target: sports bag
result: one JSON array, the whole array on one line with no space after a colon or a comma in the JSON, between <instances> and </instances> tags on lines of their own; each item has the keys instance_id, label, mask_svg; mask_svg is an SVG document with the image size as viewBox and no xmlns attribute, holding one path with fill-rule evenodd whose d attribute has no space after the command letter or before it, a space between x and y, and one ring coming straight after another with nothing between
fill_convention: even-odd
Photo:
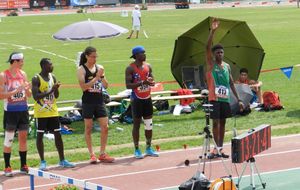
<instances>
[{"instance_id":1,"label":"sports bag","mask_svg":"<svg viewBox=\"0 0 300 190\"><path fill-rule=\"evenodd\" d=\"M185 106L189 105L195 101L195 98L186 98L184 99L180 99L180 105ZM178 88L177 93L179 96L182 95L193 95L192 91L189 89L179 89Z\"/></svg>"},{"instance_id":2,"label":"sports bag","mask_svg":"<svg viewBox=\"0 0 300 190\"><path fill-rule=\"evenodd\" d=\"M280 99L278 93L274 91L267 91L263 93L264 110L266 111L273 110L278 110L283 109L283 107L280 101Z\"/></svg>"}]
</instances>

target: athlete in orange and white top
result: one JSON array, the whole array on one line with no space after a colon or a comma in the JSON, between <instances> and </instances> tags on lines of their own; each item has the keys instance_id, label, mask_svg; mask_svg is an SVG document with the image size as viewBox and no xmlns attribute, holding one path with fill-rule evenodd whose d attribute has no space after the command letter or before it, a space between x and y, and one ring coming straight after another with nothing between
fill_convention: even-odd
<instances>
[{"instance_id":1,"label":"athlete in orange and white top","mask_svg":"<svg viewBox=\"0 0 300 190\"><path fill-rule=\"evenodd\" d=\"M28 173L28 169L26 161L27 149L27 133L29 125L29 115L28 111L27 98L31 96L31 86L27 79L27 75L22 69L24 62L24 54L17 52L13 52L9 57L9 68L0 74L0 99L4 99L4 125L5 135L3 151L5 165L4 174L5 176L9 177L13 176L12 169L10 164L11 148L13 142L15 131L18 130L19 150L21 165L20 171L23 173Z\"/></svg>"},{"instance_id":2,"label":"athlete in orange and white top","mask_svg":"<svg viewBox=\"0 0 300 190\"><path fill-rule=\"evenodd\" d=\"M155 85L150 64L146 63L146 57L145 50L143 46L137 46L132 49L132 54L131 58L136 59L126 69L125 76L126 86L128 89L132 89L131 98L131 104L133 119L133 128L132 133L135 150L134 153L135 158L140 159L144 157L139 148L139 134L140 124L143 119L145 126L146 148L145 154L149 156L153 156L157 157L158 153L151 148L152 132L153 125L152 121L153 109L151 97L151 86Z\"/></svg>"}]
</instances>

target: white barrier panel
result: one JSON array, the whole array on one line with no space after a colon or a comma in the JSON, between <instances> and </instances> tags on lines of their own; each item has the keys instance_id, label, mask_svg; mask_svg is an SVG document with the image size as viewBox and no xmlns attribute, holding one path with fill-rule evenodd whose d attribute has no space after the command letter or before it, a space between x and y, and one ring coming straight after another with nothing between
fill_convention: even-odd
<instances>
[{"instance_id":1,"label":"white barrier panel","mask_svg":"<svg viewBox=\"0 0 300 190\"><path fill-rule=\"evenodd\" d=\"M70 184L78 187L83 188L86 190L116 190L116 189L100 185L82 180L72 178L61 175L43 171L31 168L29 168L30 180L30 184L31 190L34 190L34 176L55 180L66 184Z\"/></svg>"}]
</instances>

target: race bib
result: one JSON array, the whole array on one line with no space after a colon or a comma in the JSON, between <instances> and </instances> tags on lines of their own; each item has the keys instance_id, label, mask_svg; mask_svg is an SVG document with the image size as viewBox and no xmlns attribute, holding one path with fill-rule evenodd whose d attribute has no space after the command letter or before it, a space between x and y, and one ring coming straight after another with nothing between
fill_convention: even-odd
<instances>
[{"instance_id":1,"label":"race bib","mask_svg":"<svg viewBox=\"0 0 300 190\"><path fill-rule=\"evenodd\" d=\"M149 91L150 86L148 85L142 84L144 85L140 86L137 88L138 92L145 92Z\"/></svg>"},{"instance_id":2,"label":"race bib","mask_svg":"<svg viewBox=\"0 0 300 190\"><path fill-rule=\"evenodd\" d=\"M99 81L98 81L87 91L95 93L101 93L102 91L102 83Z\"/></svg>"},{"instance_id":3,"label":"race bib","mask_svg":"<svg viewBox=\"0 0 300 190\"><path fill-rule=\"evenodd\" d=\"M25 95L25 90L22 91L17 93L11 96L8 100L10 102L17 102L24 101L26 96L25 97L26 93Z\"/></svg>"},{"instance_id":4,"label":"race bib","mask_svg":"<svg viewBox=\"0 0 300 190\"><path fill-rule=\"evenodd\" d=\"M227 87L220 85L221 86L216 86L215 91L216 96L219 98L225 98L223 99L229 98L229 89Z\"/></svg>"},{"instance_id":5,"label":"race bib","mask_svg":"<svg viewBox=\"0 0 300 190\"><path fill-rule=\"evenodd\" d=\"M53 104L54 96L54 94L52 93L47 96L43 98L44 103L49 105Z\"/></svg>"}]
</instances>

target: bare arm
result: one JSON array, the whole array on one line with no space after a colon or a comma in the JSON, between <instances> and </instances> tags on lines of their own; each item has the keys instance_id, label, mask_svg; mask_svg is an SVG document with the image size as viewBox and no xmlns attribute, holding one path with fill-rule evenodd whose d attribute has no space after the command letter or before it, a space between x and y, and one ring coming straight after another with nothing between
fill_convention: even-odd
<instances>
[{"instance_id":1,"label":"bare arm","mask_svg":"<svg viewBox=\"0 0 300 190\"><path fill-rule=\"evenodd\" d=\"M25 84L24 85L26 96L27 97L31 97L32 94L31 89L31 85L29 81L28 82L27 74L23 71L21 71L25 79Z\"/></svg>"},{"instance_id":2,"label":"bare arm","mask_svg":"<svg viewBox=\"0 0 300 190\"><path fill-rule=\"evenodd\" d=\"M260 81L250 80L249 82L249 86L252 87L256 87L257 88L261 86L262 86L262 82Z\"/></svg>"},{"instance_id":3,"label":"bare arm","mask_svg":"<svg viewBox=\"0 0 300 190\"><path fill-rule=\"evenodd\" d=\"M103 87L106 89L108 88L108 82L105 76L104 67L101 65L97 65L99 75L100 75L101 82Z\"/></svg>"},{"instance_id":4,"label":"bare arm","mask_svg":"<svg viewBox=\"0 0 300 190\"><path fill-rule=\"evenodd\" d=\"M95 78L94 78L90 81L87 83L85 81L85 71L83 67L82 66L78 68L77 73L77 78L79 82L80 88L81 86L82 91L85 91L93 86L101 77L99 71L98 72Z\"/></svg>"},{"instance_id":5,"label":"bare arm","mask_svg":"<svg viewBox=\"0 0 300 190\"><path fill-rule=\"evenodd\" d=\"M155 82L152 71L152 68L150 64L147 64L149 68L149 76L146 81L145 80L143 84L148 84L146 85L154 86L155 84Z\"/></svg>"},{"instance_id":6,"label":"bare arm","mask_svg":"<svg viewBox=\"0 0 300 190\"><path fill-rule=\"evenodd\" d=\"M133 80L132 75L134 70L133 69L131 66L128 66L126 69L125 74L125 78L126 88L129 89L134 89L140 86L142 86L143 82L144 81L142 81L138 83L133 83L132 80Z\"/></svg>"},{"instance_id":7,"label":"bare arm","mask_svg":"<svg viewBox=\"0 0 300 190\"><path fill-rule=\"evenodd\" d=\"M208 39L206 47L206 63L208 67L208 70L211 70L213 66L212 53L211 49L212 47L212 43L215 31L216 31L219 26L219 21L215 18L214 18L212 23L211 28Z\"/></svg>"},{"instance_id":8,"label":"bare arm","mask_svg":"<svg viewBox=\"0 0 300 190\"><path fill-rule=\"evenodd\" d=\"M32 79L32 94L35 101L37 101L44 98L45 97L49 95L54 92L55 99L56 98L58 98L59 94L58 89L60 85L59 83L56 83L56 81L55 77L53 77L54 81L55 84L53 86L50 91L46 92L40 92L39 89L40 85L40 81L38 77L39 76L34 76Z\"/></svg>"},{"instance_id":9,"label":"bare arm","mask_svg":"<svg viewBox=\"0 0 300 190\"><path fill-rule=\"evenodd\" d=\"M52 77L53 75L54 84L51 90L53 90L55 98L58 98L59 96L59 92L58 88L60 87L61 83L59 82L57 82L56 78L53 74Z\"/></svg>"}]
</instances>

